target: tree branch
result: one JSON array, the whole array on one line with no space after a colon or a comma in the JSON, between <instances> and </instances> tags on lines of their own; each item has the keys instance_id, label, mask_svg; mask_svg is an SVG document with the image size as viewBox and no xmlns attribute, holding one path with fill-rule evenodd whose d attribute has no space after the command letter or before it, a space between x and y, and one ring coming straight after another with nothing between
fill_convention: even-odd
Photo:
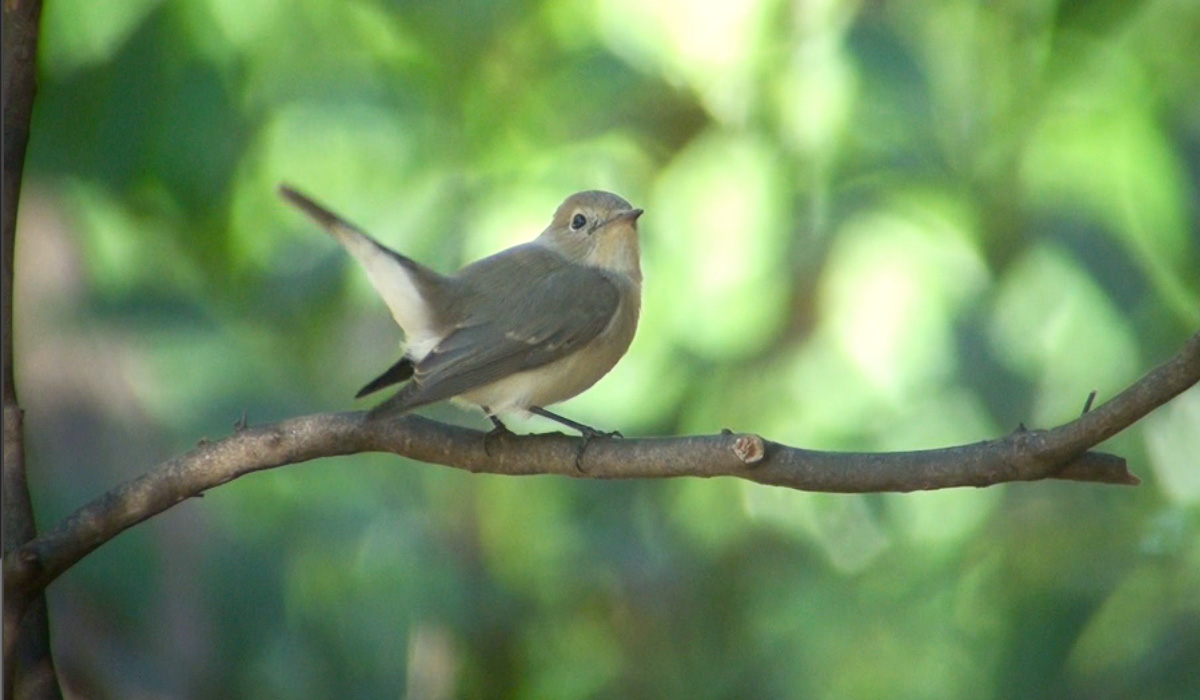
<instances>
[{"instance_id":1,"label":"tree branch","mask_svg":"<svg viewBox=\"0 0 1200 700\"><path fill-rule=\"evenodd\" d=\"M36 56L42 0L5 0L3 12L2 98L3 107L3 195L0 228L2 239L2 325L2 336L3 472L3 551L8 554L37 534L26 478L23 437L23 412L18 402L13 372L13 263L18 205L36 87ZM45 600L39 590L22 591L20 595L11 595L6 581L3 609L4 698L61 698L51 654Z\"/></svg>"},{"instance_id":2,"label":"tree branch","mask_svg":"<svg viewBox=\"0 0 1200 700\"><path fill-rule=\"evenodd\" d=\"M733 476L760 483L811 491L844 492L912 491L1052 478L1136 486L1123 458L1086 450L1127 427L1200 380L1200 332L1174 357L1107 403L1069 423L1051 430L1019 430L1003 438L963 446L899 453L836 453L804 450L767 441L755 435L730 433L696 437L594 440L587 445L580 471L575 461L580 439L559 434L496 437L485 443L484 433L413 416L370 421L363 412L319 414L241 430L219 442L207 443L117 487L82 508L49 531L4 558L5 585L24 592L40 590L68 568L120 532L188 498L249 473L323 457L366 452L385 452L471 471L511 475L548 474L595 478L652 478L682 476Z\"/></svg>"}]
</instances>

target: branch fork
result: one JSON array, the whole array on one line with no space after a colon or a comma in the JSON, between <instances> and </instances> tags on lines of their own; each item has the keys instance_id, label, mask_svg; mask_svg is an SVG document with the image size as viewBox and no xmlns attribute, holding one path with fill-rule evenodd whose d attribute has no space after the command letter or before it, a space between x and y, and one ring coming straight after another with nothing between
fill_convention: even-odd
<instances>
[{"instance_id":1,"label":"branch fork","mask_svg":"<svg viewBox=\"0 0 1200 700\"><path fill-rule=\"evenodd\" d=\"M361 412L315 414L251 428L240 419L232 435L196 447L109 491L39 536L4 555L5 595L33 596L87 554L126 529L182 501L249 473L321 458L365 452L387 452L415 460L478 472L510 475L553 474L578 478L730 477L801 490L848 493L923 490L1051 479L1122 485L1139 484L1122 457L1090 449L1200 381L1200 336L1197 332L1175 356L1111 400L1058 427L1047 430L1018 429L1005 437L967 445L909 452L865 453L811 451L772 442L754 434L725 431L716 435L590 441L584 455L585 471L577 468L580 438L560 434L514 435L488 443L484 432L409 415L380 420Z\"/></svg>"}]
</instances>

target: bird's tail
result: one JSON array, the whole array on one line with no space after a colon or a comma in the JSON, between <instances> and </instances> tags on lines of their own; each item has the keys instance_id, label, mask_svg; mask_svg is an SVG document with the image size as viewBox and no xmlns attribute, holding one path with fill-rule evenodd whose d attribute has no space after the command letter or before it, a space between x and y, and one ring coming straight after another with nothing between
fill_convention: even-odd
<instances>
[{"instance_id":1,"label":"bird's tail","mask_svg":"<svg viewBox=\"0 0 1200 700\"><path fill-rule=\"evenodd\" d=\"M372 285L383 299L397 322L411 341L415 338L437 337L446 320L439 317L431 301L444 295L451 282L445 277L381 244L364 231L290 186L285 184L279 186L279 195L313 219L333 236L365 269Z\"/></svg>"},{"instance_id":2,"label":"bird's tail","mask_svg":"<svg viewBox=\"0 0 1200 700\"><path fill-rule=\"evenodd\" d=\"M355 398L361 398L389 386L408 380L414 373L414 364L408 356L404 356L380 375L369 382L356 393Z\"/></svg>"}]
</instances>

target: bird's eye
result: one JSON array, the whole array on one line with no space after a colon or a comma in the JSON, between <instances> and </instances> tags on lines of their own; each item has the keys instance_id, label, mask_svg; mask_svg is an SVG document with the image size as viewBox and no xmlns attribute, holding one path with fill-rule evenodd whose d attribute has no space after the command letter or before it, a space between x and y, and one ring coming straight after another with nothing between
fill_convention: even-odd
<instances>
[{"instance_id":1,"label":"bird's eye","mask_svg":"<svg viewBox=\"0 0 1200 700\"><path fill-rule=\"evenodd\" d=\"M571 222L571 228L574 230L579 230L583 228L586 224L587 220L585 216L577 213L574 216Z\"/></svg>"}]
</instances>

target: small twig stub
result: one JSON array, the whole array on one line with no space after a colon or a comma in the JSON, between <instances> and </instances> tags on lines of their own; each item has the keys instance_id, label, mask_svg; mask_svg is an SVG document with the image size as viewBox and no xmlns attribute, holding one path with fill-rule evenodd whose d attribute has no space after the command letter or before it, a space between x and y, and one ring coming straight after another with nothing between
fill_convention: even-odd
<instances>
[{"instance_id":1,"label":"small twig stub","mask_svg":"<svg viewBox=\"0 0 1200 700\"><path fill-rule=\"evenodd\" d=\"M765 454L765 445L763 439L756 435L744 434L737 437L734 442L732 448L735 455L745 464L755 464L762 460Z\"/></svg>"}]
</instances>

